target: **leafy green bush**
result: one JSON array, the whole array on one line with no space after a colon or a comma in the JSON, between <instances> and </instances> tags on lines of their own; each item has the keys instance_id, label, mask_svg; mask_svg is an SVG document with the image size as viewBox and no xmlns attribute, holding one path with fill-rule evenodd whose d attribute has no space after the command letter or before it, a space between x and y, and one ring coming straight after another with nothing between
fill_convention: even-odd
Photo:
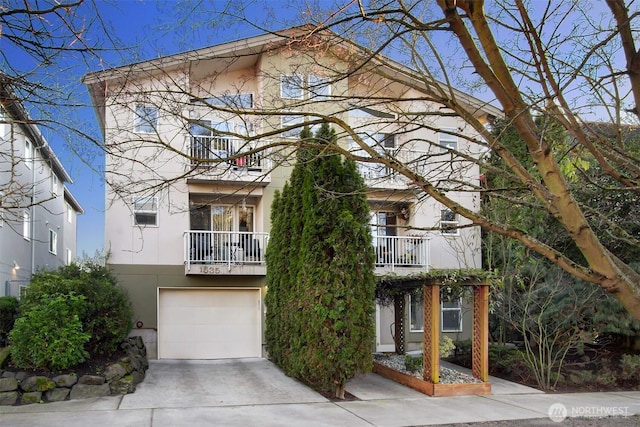
<instances>
[{"instance_id":1,"label":"leafy green bush","mask_svg":"<svg viewBox=\"0 0 640 427\"><path fill-rule=\"evenodd\" d=\"M422 356L418 357L413 357L409 355L405 355L405 369L410 372L417 372L422 370L423 364L423 358Z\"/></svg>"},{"instance_id":2,"label":"leafy green bush","mask_svg":"<svg viewBox=\"0 0 640 427\"><path fill-rule=\"evenodd\" d=\"M109 355L118 349L119 344L127 337L132 325L132 311L130 302L127 295L122 288L118 287L116 279L106 267L92 262L81 264L71 264L50 272L42 272L33 276L26 296L23 302L23 309L29 309L37 306L50 295L75 293L84 297L85 301L82 311L77 313L85 332L92 336L85 347L91 356Z\"/></svg>"},{"instance_id":3,"label":"leafy green bush","mask_svg":"<svg viewBox=\"0 0 640 427\"><path fill-rule=\"evenodd\" d=\"M441 358L446 358L450 356L454 352L456 348L455 344L451 338L445 335L440 337L439 349L439 353Z\"/></svg>"},{"instance_id":4,"label":"leafy green bush","mask_svg":"<svg viewBox=\"0 0 640 427\"><path fill-rule=\"evenodd\" d=\"M0 347L6 345L9 332L10 332L18 315L18 311L19 303L17 298L7 296L3 297L0 297Z\"/></svg>"},{"instance_id":5,"label":"leafy green bush","mask_svg":"<svg viewBox=\"0 0 640 427\"><path fill-rule=\"evenodd\" d=\"M71 294L59 294L43 297L37 305L33 305L28 310L24 310L22 316L17 319L13 328L9 335L11 343L11 356L15 365L22 368L38 368L50 370L62 370L76 365L84 361L89 355L83 346L90 340L90 334L82 331L82 324L77 313L85 311L85 297Z\"/></svg>"}]
</instances>

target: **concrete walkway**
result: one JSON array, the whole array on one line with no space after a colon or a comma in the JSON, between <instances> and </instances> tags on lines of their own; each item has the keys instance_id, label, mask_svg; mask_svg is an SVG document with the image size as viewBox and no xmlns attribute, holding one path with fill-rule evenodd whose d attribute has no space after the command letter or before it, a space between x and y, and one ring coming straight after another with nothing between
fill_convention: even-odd
<instances>
[{"instance_id":1,"label":"concrete walkway","mask_svg":"<svg viewBox=\"0 0 640 427\"><path fill-rule=\"evenodd\" d=\"M350 381L347 390L361 400L333 403L297 381L286 376L265 358L216 361L152 361L145 380L134 394L128 395L15 407L0 407L0 426L89 426L93 427L108 426L305 426L410 426L506 420L519 420L549 417L549 410L556 417L566 416L615 415L640 415L640 392L583 393L577 394L549 394L492 378L494 394L487 396L469 396L446 398L432 398L374 374L368 374Z\"/></svg>"}]
</instances>

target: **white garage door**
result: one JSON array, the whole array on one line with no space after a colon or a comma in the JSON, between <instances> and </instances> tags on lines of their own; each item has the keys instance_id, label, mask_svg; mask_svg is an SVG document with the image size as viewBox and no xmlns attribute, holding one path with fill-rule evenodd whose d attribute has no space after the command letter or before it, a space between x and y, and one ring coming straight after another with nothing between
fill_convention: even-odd
<instances>
[{"instance_id":1,"label":"white garage door","mask_svg":"<svg viewBox=\"0 0 640 427\"><path fill-rule=\"evenodd\" d=\"M261 357L261 298L259 289L183 289L159 289L158 318L158 354L160 359L213 359L255 357Z\"/></svg>"}]
</instances>

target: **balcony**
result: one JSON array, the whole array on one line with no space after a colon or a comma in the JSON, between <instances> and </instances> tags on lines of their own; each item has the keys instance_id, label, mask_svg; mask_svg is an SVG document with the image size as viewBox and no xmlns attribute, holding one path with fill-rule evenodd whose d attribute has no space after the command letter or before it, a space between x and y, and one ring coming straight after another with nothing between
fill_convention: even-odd
<instances>
[{"instance_id":1,"label":"balcony","mask_svg":"<svg viewBox=\"0 0 640 427\"><path fill-rule=\"evenodd\" d=\"M185 275L266 275L265 251L269 237L269 233L200 231L185 231L184 236ZM391 273L403 275L429 270L429 239L425 237L401 236L374 236L374 245L376 256L376 274L381 275Z\"/></svg>"},{"instance_id":2,"label":"balcony","mask_svg":"<svg viewBox=\"0 0 640 427\"><path fill-rule=\"evenodd\" d=\"M243 139L230 137L222 135L206 136L190 135L189 152L191 160L191 167L196 167L203 170L199 176L206 179L240 181L248 182L257 181L268 183L270 179L271 162L265 152L258 152L242 155L243 152L249 152L254 148Z\"/></svg>"},{"instance_id":3,"label":"balcony","mask_svg":"<svg viewBox=\"0 0 640 427\"><path fill-rule=\"evenodd\" d=\"M264 256L269 237L269 233L246 232L194 231L185 231L184 236L185 275L266 275L266 265Z\"/></svg>"},{"instance_id":4,"label":"balcony","mask_svg":"<svg viewBox=\"0 0 640 427\"><path fill-rule=\"evenodd\" d=\"M425 237L407 236L374 236L373 240L376 256L376 274L381 275L389 273L393 273L401 275L415 273L429 270L429 238Z\"/></svg>"},{"instance_id":5,"label":"balcony","mask_svg":"<svg viewBox=\"0 0 640 427\"><path fill-rule=\"evenodd\" d=\"M403 149L385 149L385 153L398 161L428 180L462 179L464 170L470 164L457 161L452 163L450 154L440 151L427 151ZM372 188L402 190L409 188L411 184L410 180L404 176L400 175L385 165L378 163L357 162L357 168L367 187Z\"/></svg>"}]
</instances>

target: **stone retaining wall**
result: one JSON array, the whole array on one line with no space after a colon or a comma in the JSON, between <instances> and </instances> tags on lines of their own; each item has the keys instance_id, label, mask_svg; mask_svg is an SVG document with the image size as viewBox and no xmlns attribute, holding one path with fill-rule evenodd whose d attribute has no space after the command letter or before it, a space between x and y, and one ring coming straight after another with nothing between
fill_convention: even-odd
<instances>
[{"instance_id":1,"label":"stone retaining wall","mask_svg":"<svg viewBox=\"0 0 640 427\"><path fill-rule=\"evenodd\" d=\"M137 384L143 381L148 365L145 344L140 336L129 338L120 345L126 354L116 362L107 366L101 375L84 375L79 377L73 373L54 376L50 378L45 376L31 376L24 372L0 371L0 405L14 405L49 402L133 393Z\"/></svg>"}]
</instances>

